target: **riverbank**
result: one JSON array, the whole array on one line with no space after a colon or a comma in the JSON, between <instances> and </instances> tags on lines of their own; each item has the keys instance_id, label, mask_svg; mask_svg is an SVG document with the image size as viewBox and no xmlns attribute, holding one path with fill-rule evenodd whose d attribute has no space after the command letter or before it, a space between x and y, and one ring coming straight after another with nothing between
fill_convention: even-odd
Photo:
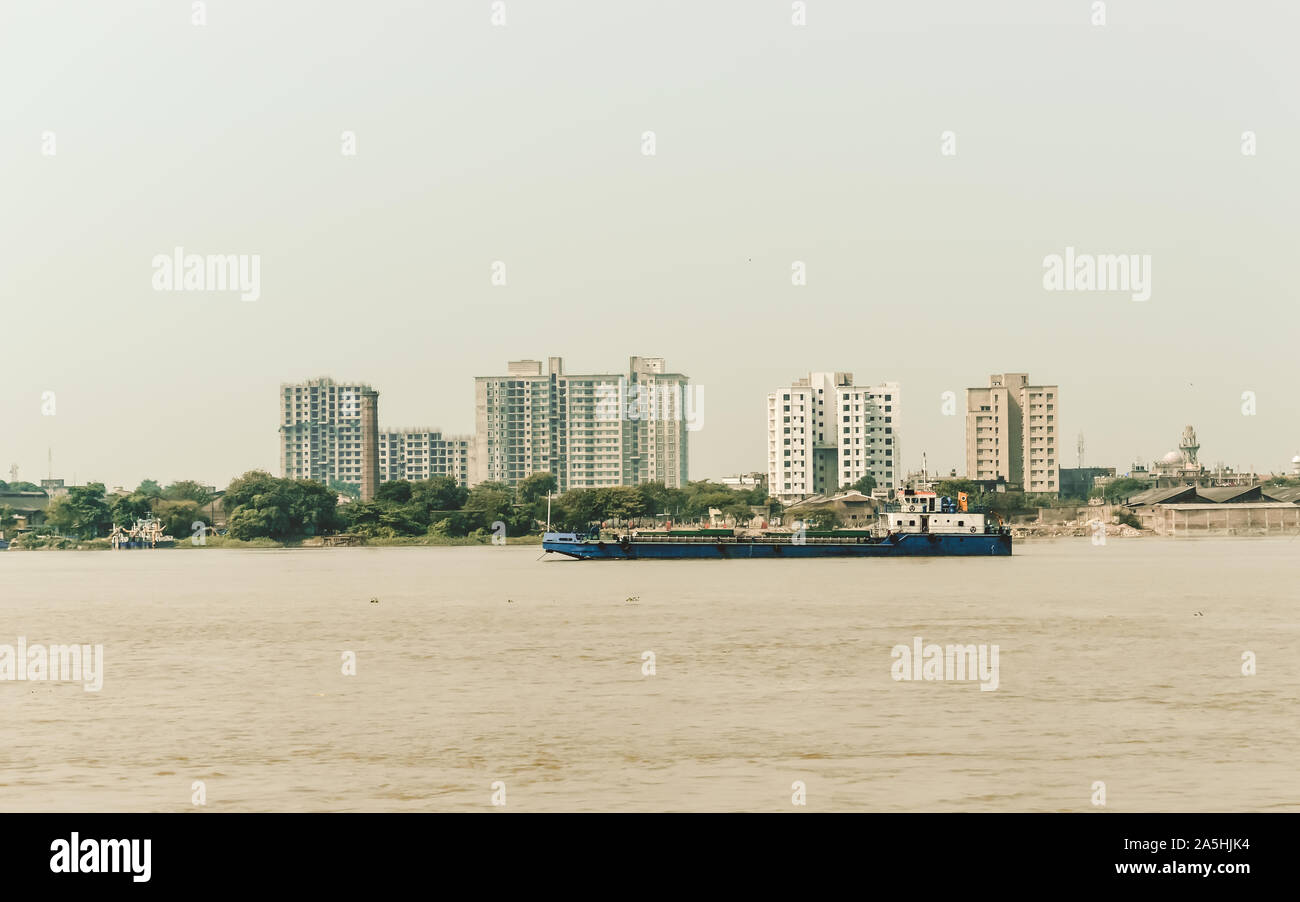
<instances>
[{"instance_id":1,"label":"riverbank","mask_svg":"<svg viewBox=\"0 0 1300 902\"><path fill-rule=\"evenodd\" d=\"M1012 534L1015 539L1073 537L1090 537L1099 534L1096 528L1096 523L1085 523L1067 522L1053 524L1035 523L1011 526ZM1149 537L1157 535L1149 530L1141 530L1125 524L1105 523L1105 534L1107 538L1120 538Z\"/></svg>"}]
</instances>

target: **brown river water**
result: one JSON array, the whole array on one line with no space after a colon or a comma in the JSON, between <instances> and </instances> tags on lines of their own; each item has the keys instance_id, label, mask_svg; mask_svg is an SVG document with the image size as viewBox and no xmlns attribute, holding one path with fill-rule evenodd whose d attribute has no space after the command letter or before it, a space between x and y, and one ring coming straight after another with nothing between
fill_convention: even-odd
<instances>
[{"instance_id":1,"label":"brown river water","mask_svg":"<svg viewBox=\"0 0 1300 902\"><path fill-rule=\"evenodd\" d=\"M102 644L102 689L86 692L81 681L0 680L0 811L282 811L493 810L494 794L507 810L860 810L1089 811L1103 782L1107 811L1300 810L1300 598L1300 539L1111 539L1102 547L1083 539L1019 542L1012 558L633 562L540 561L536 546L0 553L0 645ZM985 692L978 680L894 680L892 647L923 643L998 646L997 687ZM1256 674L1242 674L1245 652L1255 655ZM355 654L355 675L343 674L345 652Z\"/></svg>"}]
</instances>

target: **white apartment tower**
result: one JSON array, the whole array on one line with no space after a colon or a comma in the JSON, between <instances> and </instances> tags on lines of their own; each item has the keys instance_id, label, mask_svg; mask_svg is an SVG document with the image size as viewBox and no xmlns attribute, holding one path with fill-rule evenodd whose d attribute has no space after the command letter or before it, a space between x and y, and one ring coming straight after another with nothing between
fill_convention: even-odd
<instances>
[{"instance_id":1,"label":"white apartment tower","mask_svg":"<svg viewBox=\"0 0 1300 902\"><path fill-rule=\"evenodd\" d=\"M497 481L512 485L536 472L549 472L556 476L559 491L662 481L668 487L682 487L688 480L688 433L695 420L688 376L668 372L663 358L631 357L626 374L566 374L562 358L552 357L545 362L530 360L509 361L506 375L475 377L475 447L476 473L471 482Z\"/></svg>"},{"instance_id":2,"label":"white apartment tower","mask_svg":"<svg viewBox=\"0 0 1300 902\"><path fill-rule=\"evenodd\" d=\"M1012 484L1021 485L1026 492L1058 493L1060 483L1059 437L1060 433L1059 387L1055 385L1030 385L1027 373L991 374L988 387L967 388L966 459L967 478L979 480L994 480L1000 477Z\"/></svg>"},{"instance_id":3,"label":"white apartment tower","mask_svg":"<svg viewBox=\"0 0 1300 902\"><path fill-rule=\"evenodd\" d=\"M866 476L873 476L877 488L897 488L902 481L899 436L900 395L897 381L870 386L846 386L837 390L837 412L839 444L838 463L840 486L851 484Z\"/></svg>"},{"instance_id":4,"label":"white apartment tower","mask_svg":"<svg viewBox=\"0 0 1300 902\"><path fill-rule=\"evenodd\" d=\"M833 493L869 474L875 478L878 487L897 487L902 471L899 462L899 390L896 382L870 386L854 386L851 372L817 372L768 395L768 492L784 504L814 495Z\"/></svg>"}]
</instances>

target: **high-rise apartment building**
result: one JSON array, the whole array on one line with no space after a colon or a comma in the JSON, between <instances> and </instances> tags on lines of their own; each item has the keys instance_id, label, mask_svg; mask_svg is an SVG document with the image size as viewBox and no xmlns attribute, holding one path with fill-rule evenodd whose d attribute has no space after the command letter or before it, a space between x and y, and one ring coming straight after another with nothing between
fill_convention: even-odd
<instances>
[{"instance_id":1,"label":"high-rise apartment building","mask_svg":"<svg viewBox=\"0 0 1300 902\"><path fill-rule=\"evenodd\" d=\"M898 382L889 382L870 386L845 386L837 391L836 416L839 440L838 467L838 485L852 485L866 475L873 477L877 488L899 488L903 474L899 463L901 452L899 439L900 397Z\"/></svg>"},{"instance_id":2,"label":"high-rise apartment building","mask_svg":"<svg viewBox=\"0 0 1300 902\"><path fill-rule=\"evenodd\" d=\"M333 480L362 487L362 496L371 495L380 483L392 480L417 480L447 475L466 487L471 479L473 442L470 436L449 436L435 429L380 430L378 426L378 393L363 383L337 383L327 377L281 386L281 473L285 478L318 480L328 485ZM365 443L373 437L372 453L366 454Z\"/></svg>"},{"instance_id":3,"label":"high-rise apartment building","mask_svg":"<svg viewBox=\"0 0 1300 902\"><path fill-rule=\"evenodd\" d=\"M538 360L510 361L505 376L477 376L475 386L476 433L475 448L476 475L471 482L498 481L513 485L536 472L549 472L556 476L559 490L659 482L678 488L688 481L688 433L699 426L700 407L685 375L667 372L663 358L631 357L627 374L567 374L561 358L551 357L544 365Z\"/></svg>"},{"instance_id":4,"label":"high-rise apartment building","mask_svg":"<svg viewBox=\"0 0 1300 902\"><path fill-rule=\"evenodd\" d=\"M300 383L280 385L280 403L281 473L285 478L316 480L327 484L332 480L360 485L362 479L362 396L373 389L363 383L337 383L327 377Z\"/></svg>"},{"instance_id":5,"label":"high-rise apartment building","mask_svg":"<svg viewBox=\"0 0 1300 902\"><path fill-rule=\"evenodd\" d=\"M866 476L874 476L878 487L897 487L902 473L899 448L899 390L896 382L870 386L854 386L851 372L818 372L799 379L790 386L768 394L768 493L786 503L819 494L831 493Z\"/></svg>"},{"instance_id":6,"label":"high-rise apartment building","mask_svg":"<svg viewBox=\"0 0 1300 902\"><path fill-rule=\"evenodd\" d=\"M440 430L428 428L384 430L378 436L378 458L381 481L398 480L418 481L437 476L451 477L461 486L468 486L471 476L471 463L473 440L472 436L443 435Z\"/></svg>"},{"instance_id":7,"label":"high-rise apartment building","mask_svg":"<svg viewBox=\"0 0 1300 902\"><path fill-rule=\"evenodd\" d=\"M967 388L966 441L966 468L968 478L982 480L1004 479L1009 483L1021 485L1026 492L1058 492L1060 483L1059 438L1060 434L1059 387L1055 385L1030 385L1028 374L1023 373L991 374L988 387Z\"/></svg>"}]
</instances>

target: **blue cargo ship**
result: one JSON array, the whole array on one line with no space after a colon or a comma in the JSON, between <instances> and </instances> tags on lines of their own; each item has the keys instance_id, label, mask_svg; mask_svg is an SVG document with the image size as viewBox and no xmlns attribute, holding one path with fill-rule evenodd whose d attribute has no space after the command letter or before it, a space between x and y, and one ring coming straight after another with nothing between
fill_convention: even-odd
<instances>
[{"instance_id":1,"label":"blue cargo ship","mask_svg":"<svg viewBox=\"0 0 1300 902\"><path fill-rule=\"evenodd\" d=\"M797 528L789 531L740 534L733 530L677 530L631 533L603 539L599 534L556 533L547 531L543 541L543 550L582 560L806 558L833 557L1009 556L1013 553L1011 532L986 512L968 508L964 493L956 501L929 491L900 491L896 503L882 511L876 529L812 531Z\"/></svg>"}]
</instances>

